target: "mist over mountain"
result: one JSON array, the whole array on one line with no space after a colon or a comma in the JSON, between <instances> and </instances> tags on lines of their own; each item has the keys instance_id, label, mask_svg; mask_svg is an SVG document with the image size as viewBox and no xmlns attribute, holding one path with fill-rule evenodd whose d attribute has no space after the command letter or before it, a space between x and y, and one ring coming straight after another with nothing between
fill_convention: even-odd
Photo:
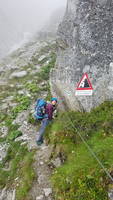
<instances>
[{"instance_id":1,"label":"mist over mountain","mask_svg":"<svg viewBox=\"0 0 113 200\"><path fill-rule=\"evenodd\" d=\"M4 57L9 51L14 49L16 48L24 42L25 42L35 33L42 29L49 20L51 20L53 15L57 15L57 10L61 7L65 7L66 3L66 0L63 0L61 3L60 0L55 0L54 2L51 0L47 0L46 2L37 0L19 0L21 1L15 0L5 0L1 2L0 3L0 58ZM58 16L63 13L62 12L58 12ZM59 21L59 17L58 18Z\"/></svg>"},{"instance_id":2,"label":"mist over mountain","mask_svg":"<svg viewBox=\"0 0 113 200\"><path fill-rule=\"evenodd\" d=\"M48 20L45 24L43 28L42 27L42 31L47 31L47 30L55 33L56 32L57 32L58 27L61 22L63 19L63 18L65 11L65 6L61 7L60 7L55 10L51 15Z\"/></svg>"}]
</instances>

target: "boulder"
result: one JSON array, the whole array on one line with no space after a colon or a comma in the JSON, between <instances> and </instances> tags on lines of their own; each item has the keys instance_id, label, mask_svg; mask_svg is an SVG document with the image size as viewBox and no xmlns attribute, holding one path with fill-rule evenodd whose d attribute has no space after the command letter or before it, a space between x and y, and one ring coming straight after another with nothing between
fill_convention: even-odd
<instances>
[{"instance_id":1,"label":"boulder","mask_svg":"<svg viewBox=\"0 0 113 200\"><path fill-rule=\"evenodd\" d=\"M44 200L44 196L43 195L39 195L41 196L36 197L36 200Z\"/></svg>"},{"instance_id":2,"label":"boulder","mask_svg":"<svg viewBox=\"0 0 113 200\"><path fill-rule=\"evenodd\" d=\"M52 195L52 189L50 188L45 188L44 190L43 188L45 196L48 197L51 193Z\"/></svg>"},{"instance_id":3,"label":"boulder","mask_svg":"<svg viewBox=\"0 0 113 200\"><path fill-rule=\"evenodd\" d=\"M0 127L0 137L3 138L7 136L8 132L8 127L4 126Z\"/></svg>"},{"instance_id":4,"label":"boulder","mask_svg":"<svg viewBox=\"0 0 113 200\"><path fill-rule=\"evenodd\" d=\"M27 72L25 71L21 71L19 72L13 72L10 77L10 79L15 78L21 78L27 75Z\"/></svg>"},{"instance_id":5,"label":"boulder","mask_svg":"<svg viewBox=\"0 0 113 200\"><path fill-rule=\"evenodd\" d=\"M16 190L15 189L10 191L11 190L7 190L6 187L4 188L3 189L0 193L0 200L15 200L15 196Z\"/></svg>"},{"instance_id":6,"label":"boulder","mask_svg":"<svg viewBox=\"0 0 113 200\"><path fill-rule=\"evenodd\" d=\"M56 168L61 166L62 163L60 158L58 156L56 159L51 161L51 163L52 163L55 168L56 166Z\"/></svg>"},{"instance_id":7,"label":"boulder","mask_svg":"<svg viewBox=\"0 0 113 200\"><path fill-rule=\"evenodd\" d=\"M0 143L0 161L2 161L6 156L8 148L8 145L4 143Z\"/></svg>"},{"instance_id":8,"label":"boulder","mask_svg":"<svg viewBox=\"0 0 113 200\"><path fill-rule=\"evenodd\" d=\"M57 56L56 68L51 70L50 79L52 95L57 96L64 100L61 103L63 109L67 108L74 110L85 111L89 111L93 108L97 106L106 100L113 100L113 37L113 1L111 0L68 0L65 15L62 22L59 26L57 36L58 51ZM75 91L78 83L82 77L83 73L87 73L92 84L94 91L92 96L76 96Z\"/></svg>"}]
</instances>

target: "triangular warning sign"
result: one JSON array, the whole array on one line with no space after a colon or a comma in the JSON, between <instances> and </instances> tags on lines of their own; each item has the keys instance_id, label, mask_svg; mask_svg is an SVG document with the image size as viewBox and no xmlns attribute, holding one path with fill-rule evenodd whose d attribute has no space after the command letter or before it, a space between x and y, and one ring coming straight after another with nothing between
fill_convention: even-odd
<instances>
[{"instance_id":1,"label":"triangular warning sign","mask_svg":"<svg viewBox=\"0 0 113 200\"><path fill-rule=\"evenodd\" d=\"M83 73L85 74L83 75L81 80L80 81L77 86L75 95L79 96L83 95L88 96L93 94L93 88L91 83L88 77L88 74L87 73Z\"/></svg>"},{"instance_id":2,"label":"triangular warning sign","mask_svg":"<svg viewBox=\"0 0 113 200\"><path fill-rule=\"evenodd\" d=\"M76 90L93 90L92 84L91 83L88 77L88 75L89 74L85 73L84 74L82 77L82 78L78 84Z\"/></svg>"}]
</instances>

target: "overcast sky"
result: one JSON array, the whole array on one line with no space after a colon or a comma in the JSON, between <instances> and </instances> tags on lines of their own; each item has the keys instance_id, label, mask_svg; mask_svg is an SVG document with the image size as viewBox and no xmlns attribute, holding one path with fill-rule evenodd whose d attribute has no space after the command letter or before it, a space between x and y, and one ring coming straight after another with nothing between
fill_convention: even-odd
<instances>
[{"instance_id":1,"label":"overcast sky","mask_svg":"<svg viewBox=\"0 0 113 200\"><path fill-rule=\"evenodd\" d=\"M66 1L68 0L1 0L0 3L0 12L6 13L5 14L7 18L10 23L18 25L19 28L20 26L20 29L32 27L32 29L37 29L42 26L42 25L57 8L61 7L66 6Z\"/></svg>"},{"instance_id":2,"label":"overcast sky","mask_svg":"<svg viewBox=\"0 0 113 200\"><path fill-rule=\"evenodd\" d=\"M8 52L16 46L28 38L33 34L42 28L44 28L44 24L48 24L48 18L53 19L54 14L54 12L56 16L56 10L63 8L61 7L66 7L66 1L68 0L0 0L0 58L6 55L7 51Z\"/></svg>"}]
</instances>

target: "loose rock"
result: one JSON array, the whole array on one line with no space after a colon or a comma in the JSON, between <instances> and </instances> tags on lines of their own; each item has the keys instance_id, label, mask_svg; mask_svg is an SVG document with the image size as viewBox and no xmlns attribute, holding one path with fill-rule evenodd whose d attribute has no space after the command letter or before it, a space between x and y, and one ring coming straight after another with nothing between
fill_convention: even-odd
<instances>
[{"instance_id":1,"label":"loose rock","mask_svg":"<svg viewBox=\"0 0 113 200\"><path fill-rule=\"evenodd\" d=\"M40 197L36 197L36 200L43 200L44 198L44 196L42 195L38 196Z\"/></svg>"},{"instance_id":2,"label":"loose rock","mask_svg":"<svg viewBox=\"0 0 113 200\"><path fill-rule=\"evenodd\" d=\"M23 71L19 72L13 72L10 77L11 78L21 78L27 75L27 72L26 71Z\"/></svg>"},{"instance_id":3,"label":"loose rock","mask_svg":"<svg viewBox=\"0 0 113 200\"><path fill-rule=\"evenodd\" d=\"M56 168L61 166L62 162L61 164L61 161L59 157L57 158L56 159L51 161L51 162Z\"/></svg>"},{"instance_id":4,"label":"loose rock","mask_svg":"<svg viewBox=\"0 0 113 200\"><path fill-rule=\"evenodd\" d=\"M50 188L47 188L43 189L46 197L48 197L51 193L52 195L52 189Z\"/></svg>"}]
</instances>

